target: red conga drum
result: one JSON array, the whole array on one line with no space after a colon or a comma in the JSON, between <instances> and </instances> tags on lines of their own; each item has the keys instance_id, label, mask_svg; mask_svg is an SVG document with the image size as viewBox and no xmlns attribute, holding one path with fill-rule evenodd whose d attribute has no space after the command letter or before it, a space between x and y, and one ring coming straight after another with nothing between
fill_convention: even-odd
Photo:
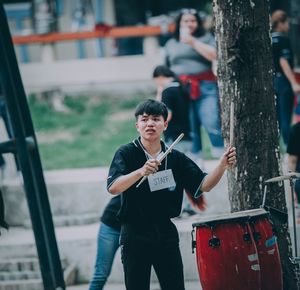
<instances>
[{"instance_id":1,"label":"red conga drum","mask_svg":"<svg viewBox=\"0 0 300 290\"><path fill-rule=\"evenodd\" d=\"M249 223L249 220L254 211L250 210L228 214L204 217L193 223L193 228L196 228L196 254L198 270L201 283L203 290L262 290L261 285L261 274L256 244L253 237Z\"/></svg>"},{"instance_id":2,"label":"red conga drum","mask_svg":"<svg viewBox=\"0 0 300 290\"><path fill-rule=\"evenodd\" d=\"M279 290L283 289L282 271L281 266L279 251L278 249L276 236L274 235L272 226L268 218L263 209L254 212L249 221L249 222L256 245L258 253L260 267L261 273L261 290Z\"/></svg>"}]
</instances>

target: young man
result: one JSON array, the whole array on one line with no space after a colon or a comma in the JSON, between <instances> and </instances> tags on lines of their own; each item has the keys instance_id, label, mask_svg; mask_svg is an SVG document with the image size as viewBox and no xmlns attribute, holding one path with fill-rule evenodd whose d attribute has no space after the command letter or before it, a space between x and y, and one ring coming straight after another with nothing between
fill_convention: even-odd
<instances>
[{"instance_id":1,"label":"young man","mask_svg":"<svg viewBox=\"0 0 300 290\"><path fill-rule=\"evenodd\" d=\"M209 191L218 183L227 167L234 165L236 160L235 148L230 148L225 152L216 168L209 174L203 173L193 161L177 150L172 150L162 162L158 161L161 154L166 151L166 146L161 140L161 135L167 127L168 110L164 103L152 100L147 100L138 105L135 113L137 130L140 136L132 142L119 148L115 154L109 172L107 187L109 192L114 195L122 193L122 203L119 215L121 222L121 232L120 243L122 247L122 261L124 267L126 290L149 290L151 266L153 266L163 290L184 290L183 266L179 246L179 239L177 229L170 219L180 214L184 189L192 193L196 200L203 191ZM145 176L149 178L137 188L138 182Z\"/></svg>"}]
</instances>

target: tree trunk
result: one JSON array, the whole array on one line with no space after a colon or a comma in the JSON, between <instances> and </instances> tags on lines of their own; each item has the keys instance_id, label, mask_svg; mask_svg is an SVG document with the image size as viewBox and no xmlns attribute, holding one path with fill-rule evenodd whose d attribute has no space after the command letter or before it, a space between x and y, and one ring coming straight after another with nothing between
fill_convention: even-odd
<instances>
[{"instance_id":1,"label":"tree trunk","mask_svg":"<svg viewBox=\"0 0 300 290\"><path fill-rule=\"evenodd\" d=\"M229 144L230 106L232 101L234 105L234 139L233 143L237 151L237 163L236 168L228 172L229 194L232 211L246 210L261 207L265 180L280 175L280 161L279 134L276 113L273 83L272 57L269 18L269 8L267 0L251 0L247 1L241 0L232 1L214 0L213 7L215 19L218 56L218 81L222 112L222 127L225 140ZM284 289L297 289L297 281L294 267L289 258L292 254L290 237L286 219L277 229L277 234L284 279ZM278 183L271 183L268 187L266 204L287 213L284 189L283 185Z\"/></svg>"}]
</instances>

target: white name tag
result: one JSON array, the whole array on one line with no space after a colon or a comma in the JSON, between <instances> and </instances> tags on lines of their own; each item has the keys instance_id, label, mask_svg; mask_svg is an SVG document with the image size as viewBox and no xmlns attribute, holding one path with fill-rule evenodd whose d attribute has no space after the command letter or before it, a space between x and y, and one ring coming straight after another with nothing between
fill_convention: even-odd
<instances>
[{"instance_id":1,"label":"white name tag","mask_svg":"<svg viewBox=\"0 0 300 290\"><path fill-rule=\"evenodd\" d=\"M151 192L156 191L167 188L174 188L176 185L173 174L171 169L167 169L169 170L158 171L157 173L148 176L148 180Z\"/></svg>"}]
</instances>

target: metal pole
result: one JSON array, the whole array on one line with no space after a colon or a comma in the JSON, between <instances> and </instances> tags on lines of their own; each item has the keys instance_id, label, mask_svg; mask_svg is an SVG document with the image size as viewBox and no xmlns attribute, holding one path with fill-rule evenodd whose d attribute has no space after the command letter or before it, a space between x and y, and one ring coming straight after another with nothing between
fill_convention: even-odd
<instances>
[{"instance_id":1,"label":"metal pole","mask_svg":"<svg viewBox=\"0 0 300 290\"><path fill-rule=\"evenodd\" d=\"M34 130L26 97L9 29L4 9L2 4L0 4L0 77L3 87L3 91L5 99L10 116L15 139L5 144L0 144L0 149L7 152L15 150L18 156L23 177L25 190L30 214L40 265L43 282L45 290L50 290L65 289L65 285L58 249L56 241L52 216L45 183Z\"/></svg>"},{"instance_id":2,"label":"metal pole","mask_svg":"<svg viewBox=\"0 0 300 290\"><path fill-rule=\"evenodd\" d=\"M296 224L295 217L295 213L294 196L294 182L292 177L290 178L289 178L291 190L292 207L293 224L294 240L295 257L298 257L297 240Z\"/></svg>"}]
</instances>

